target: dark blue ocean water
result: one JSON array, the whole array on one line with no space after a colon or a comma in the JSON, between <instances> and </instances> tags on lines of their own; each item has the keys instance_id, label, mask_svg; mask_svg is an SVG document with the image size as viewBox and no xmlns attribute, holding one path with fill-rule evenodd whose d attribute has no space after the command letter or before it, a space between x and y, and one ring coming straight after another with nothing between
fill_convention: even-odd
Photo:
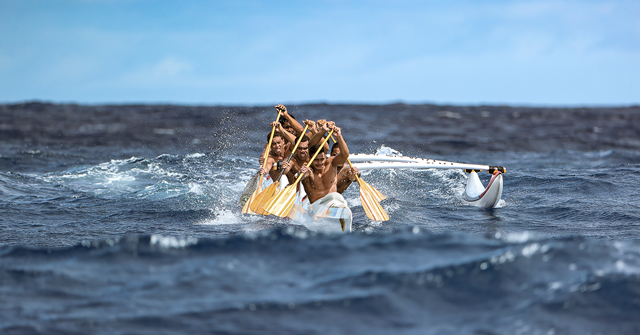
<instances>
[{"instance_id":1,"label":"dark blue ocean water","mask_svg":"<svg viewBox=\"0 0 640 335\"><path fill-rule=\"evenodd\" d=\"M315 232L285 219L241 214L237 201L246 183L257 170L261 143L243 143L239 149L197 150L121 158L125 149L111 148L102 161L68 147L19 152L31 162L43 160L50 168L0 170L0 333L5 334L366 334L640 334L640 151L620 149L521 151L466 150L428 155L428 147L418 156L470 163L505 166L503 201L497 209L471 207L461 199L467 175L457 170L383 170L364 173L363 178L389 198L381 203L392 219L385 223L368 220L360 204L357 184L344 193L352 207L354 233L333 235ZM398 134L390 144L382 138L367 142L353 138L352 152L372 153L387 146L415 157L411 142L418 140L414 135L405 137L406 146L398 145ZM363 118L342 120L346 126L362 126ZM89 164L76 163L85 155Z\"/></svg>"}]
</instances>

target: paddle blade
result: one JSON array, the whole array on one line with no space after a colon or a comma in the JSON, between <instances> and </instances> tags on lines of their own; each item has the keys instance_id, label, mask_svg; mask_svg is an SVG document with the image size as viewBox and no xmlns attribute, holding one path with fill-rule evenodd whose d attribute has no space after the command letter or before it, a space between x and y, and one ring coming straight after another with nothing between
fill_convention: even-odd
<instances>
[{"instance_id":1,"label":"paddle blade","mask_svg":"<svg viewBox=\"0 0 640 335\"><path fill-rule=\"evenodd\" d=\"M359 178L358 183L359 183L361 192L363 192L364 188L366 193L367 191L376 202L379 202L386 199L386 197L380 192L372 186L364 181L363 179Z\"/></svg>"},{"instance_id":2,"label":"paddle blade","mask_svg":"<svg viewBox=\"0 0 640 335\"><path fill-rule=\"evenodd\" d=\"M261 193L262 189L262 177L260 174L258 185L256 189L251 195L243 207L242 213L246 213L255 214L251 209L251 205L257 196Z\"/></svg>"},{"instance_id":3,"label":"paddle blade","mask_svg":"<svg viewBox=\"0 0 640 335\"><path fill-rule=\"evenodd\" d=\"M360 186L360 196L361 202L366 214L371 220L378 221L386 221L390 219L388 215L381 206L372 196L371 190L367 188L367 184L358 177L358 181Z\"/></svg>"},{"instance_id":4,"label":"paddle blade","mask_svg":"<svg viewBox=\"0 0 640 335\"><path fill-rule=\"evenodd\" d=\"M251 202L250 209L257 214L264 215L270 215L264 210L266 202L274 196L276 191L278 187L278 182L275 182L266 188Z\"/></svg>"},{"instance_id":5,"label":"paddle blade","mask_svg":"<svg viewBox=\"0 0 640 335\"><path fill-rule=\"evenodd\" d=\"M288 186L282 191L268 201L265 206L265 210L269 213L280 217L284 217L288 216L293 207L296 197L296 187L297 183Z\"/></svg>"},{"instance_id":6,"label":"paddle blade","mask_svg":"<svg viewBox=\"0 0 640 335\"><path fill-rule=\"evenodd\" d=\"M254 192L248 199L246 203L244 205L242 211L242 213L247 214L256 214L250 208L250 206L251 204L260 193L261 192L260 188L257 188Z\"/></svg>"},{"instance_id":7,"label":"paddle blade","mask_svg":"<svg viewBox=\"0 0 640 335\"><path fill-rule=\"evenodd\" d=\"M248 200L259 187L261 176L259 173L256 173L249 181L245 187L241 195L240 200L240 206L243 207L245 206ZM244 210L243 208L243 212L244 214Z\"/></svg>"}]
</instances>

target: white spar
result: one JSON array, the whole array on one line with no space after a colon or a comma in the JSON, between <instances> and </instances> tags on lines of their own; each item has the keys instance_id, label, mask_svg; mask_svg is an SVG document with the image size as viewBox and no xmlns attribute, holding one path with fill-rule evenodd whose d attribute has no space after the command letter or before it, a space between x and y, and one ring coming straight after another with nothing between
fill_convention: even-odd
<instances>
[{"instance_id":1,"label":"white spar","mask_svg":"<svg viewBox=\"0 0 640 335\"><path fill-rule=\"evenodd\" d=\"M443 161L430 159L399 156L376 155L370 154L354 154L349 156L349 159L353 162L359 162L354 164L358 169L363 170L397 168L414 168L423 169L427 168L450 169L484 170L492 173L495 168L505 173L504 168L486 165L462 163Z\"/></svg>"},{"instance_id":2,"label":"white spar","mask_svg":"<svg viewBox=\"0 0 640 335\"><path fill-rule=\"evenodd\" d=\"M348 157L353 161L357 163L352 164L362 171L366 170L387 169L428 169L432 168L443 169L463 169L470 173L463 195L463 199L474 205L487 208L492 208L497 206L501 198L503 187L503 177L501 173L497 173L493 175L489 185L485 188L480 181L475 171L484 170L492 173L496 170L503 172L506 170L502 167L441 161L430 159L416 158L397 156L355 154Z\"/></svg>"}]
</instances>

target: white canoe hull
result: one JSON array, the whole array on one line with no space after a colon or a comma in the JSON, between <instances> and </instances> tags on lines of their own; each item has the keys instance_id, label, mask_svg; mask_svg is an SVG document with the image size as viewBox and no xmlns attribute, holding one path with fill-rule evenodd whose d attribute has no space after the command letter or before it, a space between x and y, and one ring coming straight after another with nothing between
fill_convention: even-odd
<instances>
[{"instance_id":1,"label":"white canoe hull","mask_svg":"<svg viewBox=\"0 0 640 335\"><path fill-rule=\"evenodd\" d=\"M327 211L314 209L305 196L304 190L302 187L297 196L294 207L289 216L295 223L303 225L311 230L328 233L352 232L352 213L349 207L345 206L328 214Z\"/></svg>"}]
</instances>

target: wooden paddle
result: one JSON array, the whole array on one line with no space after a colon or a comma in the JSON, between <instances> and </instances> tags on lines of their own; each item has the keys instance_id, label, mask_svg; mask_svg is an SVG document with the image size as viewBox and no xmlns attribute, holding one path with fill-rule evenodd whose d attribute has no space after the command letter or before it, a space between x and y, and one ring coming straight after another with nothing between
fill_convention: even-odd
<instances>
[{"instance_id":1,"label":"wooden paddle","mask_svg":"<svg viewBox=\"0 0 640 335\"><path fill-rule=\"evenodd\" d=\"M304 174L300 173L294 183L288 186L274 197L271 198L265 205L265 210L274 215L281 217L285 217L289 215L293 207L296 197L297 186ZM331 137L333 130L331 130L328 136L323 140L318 149L307 164L306 166L309 167L320 152L324 149L324 145Z\"/></svg>"},{"instance_id":2,"label":"wooden paddle","mask_svg":"<svg viewBox=\"0 0 640 335\"><path fill-rule=\"evenodd\" d=\"M367 183L361 178L356 174L356 179L359 185L360 189L360 196L361 202L366 214L371 220L378 221L389 221L389 216L379 203L381 201L387 198L376 189ZM351 161L348 158L347 161L350 167L353 168ZM336 141L332 136L332 139L335 143Z\"/></svg>"},{"instance_id":3,"label":"wooden paddle","mask_svg":"<svg viewBox=\"0 0 640 335\"><path fill-rule=\"evenodd\" d=\"M262 180L263 180L262 176L258 171L259 178L259 182L258 186L247 200L247 201L243 207L242 213L255 213L251 209L251 205L255 200L260 193L262 189ZM268 145L265 151L265 155L263 165L263 169L266 165L271 145L274 135L276 126L274 124L269 140ZM279 111L276 120L277 123L280 117L280 113Z\"/></svg>"},{"instance_id":4,"label":"wooden paddle","mask_svg":"<svg viewBox=\"0 0 640 335\"><path fill-rule=\"evenodd\" d=\"M250 207L252 211L257 214L264 215L270 215L264 209L266 202L273 197L276 193L279 185L279 181L285 169L281 169L281 170L277 179L273 181L273 183L262 191L253 201ZM309 125L306 125L292 151L290 155L287 160L288 164L292 158L306 131Z\"/></svg>"}]
</instances>

